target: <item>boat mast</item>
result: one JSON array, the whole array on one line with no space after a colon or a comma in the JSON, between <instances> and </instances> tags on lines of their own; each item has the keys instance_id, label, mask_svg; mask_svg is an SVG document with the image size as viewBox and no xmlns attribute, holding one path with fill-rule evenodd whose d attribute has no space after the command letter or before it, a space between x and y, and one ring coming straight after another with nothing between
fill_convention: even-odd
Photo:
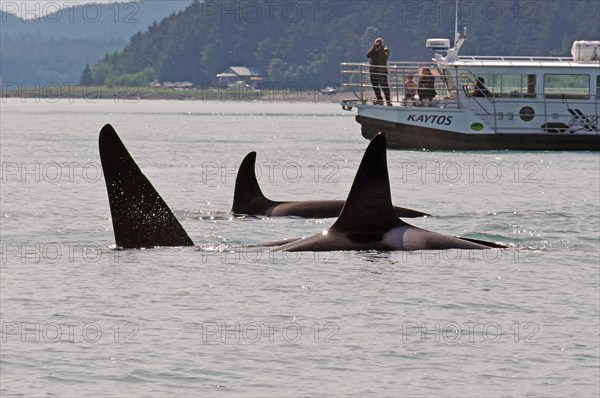
<instances>
[{"instance_id":1,"label":"boat mast","mask_svg":"<svg viewBox=\"0 0 600 398\"><path fill-rule=\"evenodd\" d=\"M458 41L459 37L458 28L458 17L459 13L458 10L459 4L459 0L456 0L455 7L455 29L454 44L454 48L457 48Z\"/></svg>"}]
</instances>

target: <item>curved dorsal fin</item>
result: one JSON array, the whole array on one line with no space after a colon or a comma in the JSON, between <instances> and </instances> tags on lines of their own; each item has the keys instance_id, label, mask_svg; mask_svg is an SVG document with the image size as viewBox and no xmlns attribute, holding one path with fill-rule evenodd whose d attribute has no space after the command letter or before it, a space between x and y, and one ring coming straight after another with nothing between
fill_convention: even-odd
<instances>
[{"instance_id":1,"label":"curved dorsal fin","mask_svg":"<svg viewBox=\"0 0 600 398\"><path fill-rule=\"evenodd\" d=\"M102 167L107 189L115 237L116 245L125 248L136 248L160 246L193 246L193 243L170 209L135 162L111 125L107 124L101 129L99 137L99 148Z\"/></svg>"},{"instance_id":2,"label":"curved dorsal fin","mask_svg":"<svg viewBox=\"0 0 600 398\"><path fill-rule=\"evenodd\" d=\"M340 215L329 230L342 231L360 231L365 233L382 231L386 231L399 226L406 225L396 214L392 204L386 153L386 142L385 135L381 133L373 138L365 152L344 206Z\"/></svg>"},{"instance_id":3,"label":"curved dorsal fin","mask_svg":"<svg viewBox=\"0 0 600 398\"><path fill-rule=\"evenodd\" d=\"M240 165L236 179L233 202L231 212L235 214L245 214L252 215L261 214L269 207L276 203L266 198L262 192L258 183L255 171L256 153L253 151L247 154Z\"/></svg>"}]
</instances>

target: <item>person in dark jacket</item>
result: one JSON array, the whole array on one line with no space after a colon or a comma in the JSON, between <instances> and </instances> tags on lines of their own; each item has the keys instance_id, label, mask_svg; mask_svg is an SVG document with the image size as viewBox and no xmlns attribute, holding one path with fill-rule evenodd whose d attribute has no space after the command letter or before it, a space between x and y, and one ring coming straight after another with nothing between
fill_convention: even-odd
<instances>
[{"instance_id":1,"label":"person in dark jacket","mask_svg":"<svg viewBox=\"0 0 600 398\"><path fill-rule=\"evenodd\" d=\"M389 57L389 49L385 47L382 38L377 38L374 43L371 49L368 51L367 56L370 60L369 72L371 84L375 93L376 100L373 104L383 105L383 98L381 92L382 91L385 97L386 103L388 106L392 106L388 78L387 62Z\"/></svg>"},{"instance_id":2,"label":"person in dark jacket","mask_svg":"<svg viewBox=\"0 0 600 398\"><path fill-rule=\"evenodd\" d=\"M429 68L423 68L421 77L420 77L417 88L417 92L422 106L424 106L428 101L428 106L432 107L432 100L437 95L436 91L434 87L435 83L435 78L432 74Z\"/></svg>"},{"instance_id":3,"label":"person in dark jacket","mask_svg":"<svg viewBox=\"0 0 600 398\"><path fill-rule=\"evenodd\" d=\"M476 82L474 91L472 95L475 97L491 97L493 96L491 92L489 91L485 85L485 79L482 77L478 77Z\"/></svg>"}]
</instances>

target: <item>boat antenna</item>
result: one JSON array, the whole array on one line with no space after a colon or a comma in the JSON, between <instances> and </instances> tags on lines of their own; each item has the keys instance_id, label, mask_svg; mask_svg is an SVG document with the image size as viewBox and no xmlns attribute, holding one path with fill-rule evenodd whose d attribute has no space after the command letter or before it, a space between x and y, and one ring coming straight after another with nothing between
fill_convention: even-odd
<instances>
[{"instance_id":1,"label":"boat antenna","mask_svg":"<svg viewBox=\"0 0 600 398\"><path fill-rule=\"evenodd\" d=\"M459 0L456 0L455 11L455 28L454 47L457 48L458 40L459 39L458 26L459 4Z\"/></svg>"}]
</instances>

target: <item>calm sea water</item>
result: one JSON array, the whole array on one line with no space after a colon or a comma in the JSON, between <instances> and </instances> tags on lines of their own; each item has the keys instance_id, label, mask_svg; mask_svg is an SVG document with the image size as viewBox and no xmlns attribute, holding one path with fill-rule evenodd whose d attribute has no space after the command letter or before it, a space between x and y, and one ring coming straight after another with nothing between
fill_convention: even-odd
<instances>
[{"instance_id":1,"label":"calm sea water","mask_svg":"<svg viewBox=\"0 0 600 398\"><path fill-rule=\"evenodd\" d=\"M261 189L274 200L345 198L367 143L352 115L329 103L220 103L152 101L130 102L37 101L30 99L1 102L2 219L1 308L2 339L0 393L4 396L351 396L527 396L582 397L599 396L599 331L600 159L597 153L453 152L388 151L388 158L394 203L434 214L410 223L443 233L495 240L510 245L508 250L470 253L454 251L310 253L272 254L241 245L317 233L334 221L229 217L237 165L249 151L257 150ZM137 162L181 220L197 248L116 251L97 147L98 130L111 122Z\"/></svg>"}]
</instances>

